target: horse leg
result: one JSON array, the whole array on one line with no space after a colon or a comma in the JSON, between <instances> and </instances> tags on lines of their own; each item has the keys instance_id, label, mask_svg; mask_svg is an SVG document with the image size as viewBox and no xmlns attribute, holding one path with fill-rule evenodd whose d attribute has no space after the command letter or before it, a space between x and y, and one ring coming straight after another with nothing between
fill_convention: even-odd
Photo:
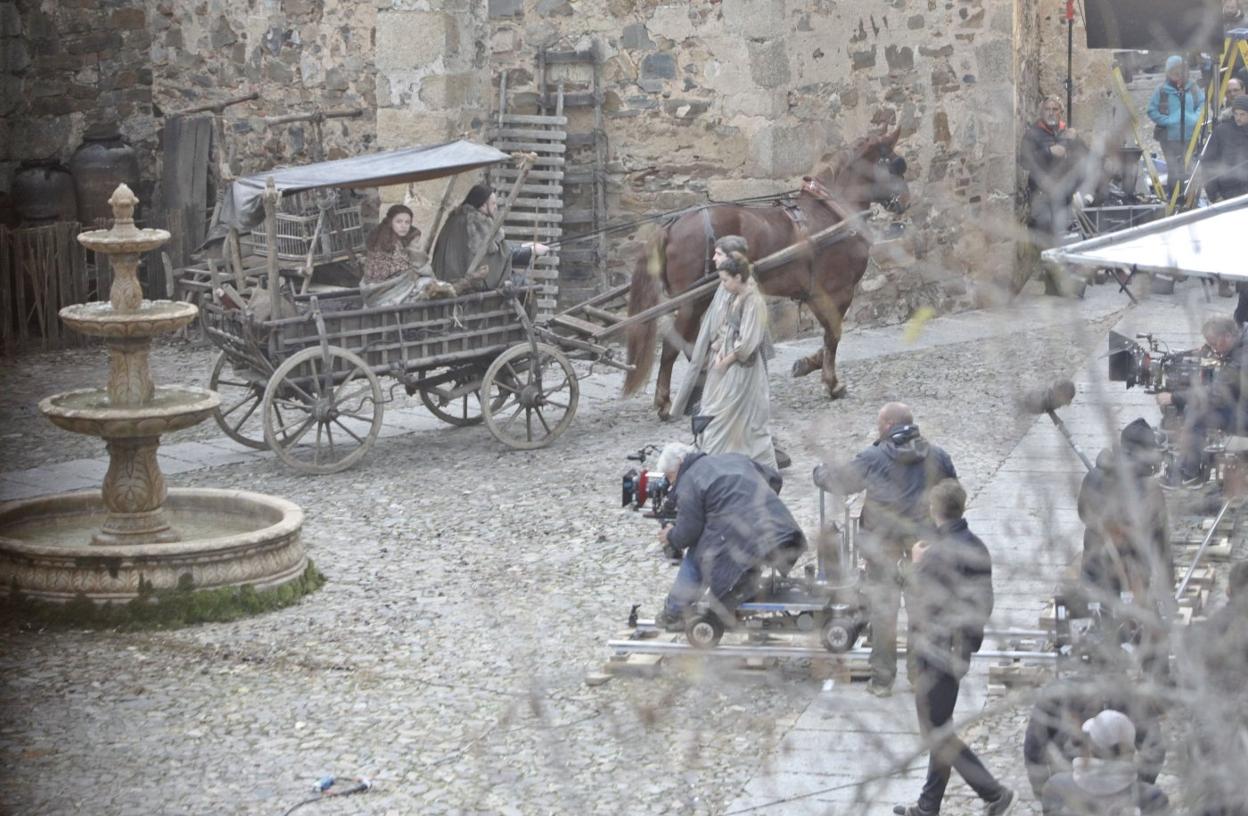
<instances>
[{"instance_id":1,"label":"horse leg","mask_svg":"<svg viewBox=\"0 0 1248 816\"><path fill-rule=\"evenodd\" d=\"M794 362L791 372L794 378L798 378L806 376L815 371L823 369L824 348L820 348L813 353L801 358Z\"/></svg>"},{"instance_id":2,"label":"horse leg","mask_svg":"<svg viewBox=\"0 0 1248 816\"><path fill-rule=\"evenodd\" d=\"M808 357L798 361L793 368L797 376L798 365L809 362L817 365L822 371L822 380L830 399L835 400L844 397L847 393L846 387L838 381L835 364L837 351L843 330L843 313L837 302L821 292L817 297L812 299L810 303L813 312L824 331L824 347Z\"/></svg>"},{"instance_id":3,"label":"horse leg","mask_svg":"<svg viewBox=\"0 0 1248 816\"><path fill-rule=\"evenodd\" d=\"M662 347L660 365L656 386L654 403L660 418L665 421L670 418L671 396L671 380L675 362L680 353L679 346L668 340L664 340Z\"/></svg>"},{"instance_id":4,"label":"horse leg","mask_svg":"<svg viewBox=\"0 0 1248 816\"><path fill-rule=\"evenodd\" d=\"M791 369L792 378L804 377L816 371L822 370L825 352L823 348L819 348L811 354L796 360ZM811 309L813 314L823 327L826 336L828 329L828 324L824 321L814 303L810 301L808 305Z\"/></svg>"}]
</instances>

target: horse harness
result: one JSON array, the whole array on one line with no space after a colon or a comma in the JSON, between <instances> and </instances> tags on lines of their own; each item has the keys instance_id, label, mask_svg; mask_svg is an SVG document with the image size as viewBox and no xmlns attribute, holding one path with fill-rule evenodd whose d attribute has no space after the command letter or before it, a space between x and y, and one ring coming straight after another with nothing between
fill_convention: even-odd
<instances>
[{"instance_id":1,"label":"horse harness","mask_svg":"<svg viewBox=\"0 0 1248 816\"><path fill-rule=\"evenodd\" d=\"M804 192L823 204L842 222L849 220L850 215L835 199L827 188L816 177L804 176L798 193ZM809 240L809 232L806 215L795 198L789 197L778 202L793 222L799 240L805 241ZM806 257L809 279L804 293L794 298L799 302L806 302L815 288L816 276L814 265L814 257L822 247L815 247ZM832 243L838 242L853 233L844 233Z\"/></svg>"},{"instance_id":2,"label":"horse harness","mask_svg":"<svg viewBox=\"0 0 1248 816\"><path fill-rule=\"evenodd\" d=\"M710 213L713 205L700 207L705 240L704 245L704 276L693 284L695 286L716 275L717 271L712 264L715 244L720 236L716 235ZM827 188L816 178L806 175L799 190L808 194L825 205L842 221L847 221L851 216L835 199ZM793 195L786 195L774 202L773 206L780 206L793 223L799 240L804 241L809 239L808 218ZM815 285L814 252L806 260L809 278L807 294L795 297L800 302L807 300ZM853 233L846 233L834 239L836 243Z\"/></svg>"}]
</instances>

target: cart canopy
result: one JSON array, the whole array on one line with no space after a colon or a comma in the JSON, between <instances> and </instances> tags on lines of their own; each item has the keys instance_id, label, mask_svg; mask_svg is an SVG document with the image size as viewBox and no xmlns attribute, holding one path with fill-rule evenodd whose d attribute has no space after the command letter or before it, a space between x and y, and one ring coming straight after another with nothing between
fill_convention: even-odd
<instances>
[{"instance_id":1,"label":"cart canopy","mask_svg":"<svg viewBox=\"0 0 1248 816\"><path fill-rule=\"evenodd\" d=\"M1248 194L1209 207L1164 218L1133 228L1045 251L1042 257L1047 261L1065 264L1190 275L1196 277L1248 280L1248 265L1239 239L1248 235Z\"/></svg>"},{"instance_id":2,"label":"cart canopy","mask_svg":"<svg viewBox=\"0 0 1248 816\"><path fill-rule=\"evenodd\" d=\"M328 187L361 188L403 184L434 179L486 167L509 159L509 155L491 147L462 139L437 145L419 146L299 166L274 169L234 180L224 200L218 224L214 225L210 239L223 236L230 227L242 232L252 230L264 222L263 196L267 179L272 178L278 190L284 195L296 192Z\"/></svg>"}]
</instances>

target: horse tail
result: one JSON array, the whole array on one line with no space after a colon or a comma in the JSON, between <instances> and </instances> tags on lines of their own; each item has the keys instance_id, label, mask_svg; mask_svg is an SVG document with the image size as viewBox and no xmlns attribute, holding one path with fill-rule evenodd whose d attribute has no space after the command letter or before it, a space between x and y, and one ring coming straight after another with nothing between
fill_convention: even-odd
<instances>
[{"instance_id":1,"label":"horse tail","mask_svg":"<svg viewBox=\"0 0 1248 816\"><path fill-rule=\"evenodd\" d=\"M664 227L648 242L645 253L637 262L631 282L628 307L628 315L635 315L657 304L659 300L660 288L666 280L666 257L668 230ZM641 388L647 380L652 369L655 354L657 329L654 320L648 320L631 326L628 331L627 352L627 362L634 367L628 371L624 385L624 395L631 395Z\"/></svg>"}]
</instances>

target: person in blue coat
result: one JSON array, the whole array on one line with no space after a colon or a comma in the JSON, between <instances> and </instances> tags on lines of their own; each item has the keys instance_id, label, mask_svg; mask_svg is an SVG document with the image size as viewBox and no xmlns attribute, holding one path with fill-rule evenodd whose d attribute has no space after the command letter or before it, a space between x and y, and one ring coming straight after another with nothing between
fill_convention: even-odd
<instances>
[{"instance_id":1,"label":"person in blue coat","mask_svg":"<svg viewBox=\"0 0 1248 816\"><path fill-rule=\"evenodd\" d=\"M680 568L656 624L670 630L683 630L686 613L705 595L720 618L730 614L735 604L745 599L760 568L769 564L785 570L791 569L806 546L803 531L778 496L783 481L776 470L737 453L709 455L681 443L669 443L660 454L657 466L671 485L677 511L675 524L660 531L659 543L684 553Z\"/></svg>"},{"instance_id":2,"label":"person in blue coat","mask_svg":"<svg viewBox=\"0 0 1248 816\"><path fill-rule=\"evenodd\" d=\"M931 529L926 492L943 479L958 477L949 454L923 437L907 404L887 402L877 414L877 440L847 463L825 462L814 469L813 478L815 485L839 497L866 491L861 520L863 557L866 568L865 593L868 601L872 649L869 661L872 676L867 692L880 697L890 695L897 671L897 622L901 599L901 562L908 561L913 543ZM907 673L912 675L913 661L907 657Z\"/></svg>"},{"instance_id":3,"label":"person in blue coat","mask_svg":"<svg viewBox=\"0 0 1248 816\"><path fill-rule=\"evenodd\" d=\"M1186 178L1184 154L1194 132L1200 125L1201 114L1205 99L1199 85L1190 81L1188 69L1182 57L1173 54L1166 60L1166 79L1153 93L1148 106L1148 115L1155 125L1154 134L1161 146L1167 167L1168 196L1175 185Z\"/></svg>"}]
</instances>

